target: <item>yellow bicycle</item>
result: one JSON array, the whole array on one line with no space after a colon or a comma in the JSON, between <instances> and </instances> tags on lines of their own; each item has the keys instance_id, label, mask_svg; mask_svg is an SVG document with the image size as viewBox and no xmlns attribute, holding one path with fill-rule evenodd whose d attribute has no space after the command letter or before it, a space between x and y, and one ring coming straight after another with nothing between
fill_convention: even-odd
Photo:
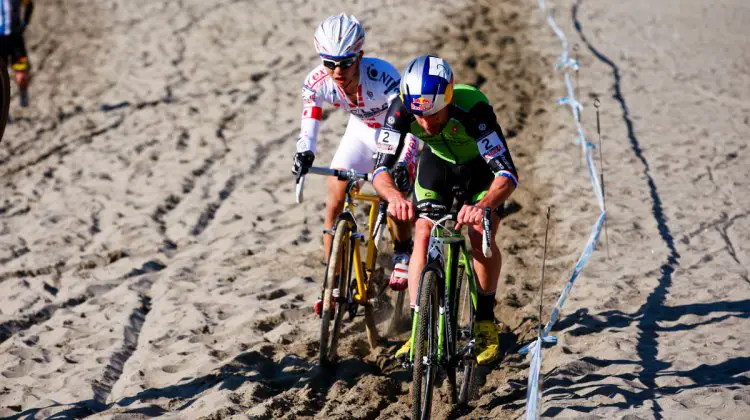
<instances>
[{"instance_id":1,"label":"yellow bicycle","mask_svg":"<svg viewBox=\"0 0 750 420\"><path fill-rule=\"evenodd\" d=\"M359 307L363 307L367 338L371 348L376 348L380 339L375 318L375 308L384 302L384 296L388 286L385 280L382 267L376 267L378 252L377 244L385 228L388 228L393 239L394 227L386 215L387 202L381 200L379 196L360 192L360 182L372 180L372 174L359 172L352 170L339 170L312 166L307 173L328 176L334 176L343 181L348 181L345 202L341 212L334 224L332 244L322 288L322 303L319 360L321 365L331 365L337 360L337 348L342 326L343 316L348 313L350 321L357 315ZM367 235L360 233L354 214L355 201L369 204ZM394 330L403 315L404 291L398 291L393 301L394 308L386 334ZM304 177L300 177L297 182L297 203L301 202ZM362 257L361 248L366 243L364 262Z\"/></svg>"}]
</instances>

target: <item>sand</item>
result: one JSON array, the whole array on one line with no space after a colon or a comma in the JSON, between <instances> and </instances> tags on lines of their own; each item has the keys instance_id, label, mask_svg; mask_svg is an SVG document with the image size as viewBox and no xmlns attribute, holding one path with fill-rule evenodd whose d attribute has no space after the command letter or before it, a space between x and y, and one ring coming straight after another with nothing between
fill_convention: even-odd
<instances>
[{"instance_id":1,"label":"sand","mask_svg":"<svg viewBox=\"0 0 750 420\"><path fill-rule=\"evenodd\" d=\"M435 52L451 62L459 82L478 84L491 99L520 172L521 183L498 239L505 258L495 316L509 326L508 354L496 368L483 372L479 393L466 410L451 410L441 389L435 418L517 418L523 414L528 360L514 351L535 337L546 207L553 205L544 304L546 318L585 243L598 212L568 109L553 102L564 93L561 75L553 70L561 47L534 1L461 1L435 7L434 2L288 2L151 1L71 2L38 2L27 39L35 74L30 91L31 107L22 110L13 96L10 120L0 147L0 416L15 418L370 418L407 418L410 375L389 357L406 336L402 333L370 352L359 318L345 327L339 368L327 372L316 365L318 322L311 309L323 274L321 240L324 179L308 178L304 204L295 204L290 169L300 114L299 84L317 61L311 38L317 22L344 9L361 18L367 29L366 53L388 60L400 68L416 55ZM544 351L544 416L564 418L691 419L742 419L750 403L748 229L748 150L750 107L749 5L741 1L576 1L546 1L571 43L577 43L582 67L579 77L586 133L596 141L592 94L600 95L608 217L609 258L603 241L575 285L555 331L560 343ZM329 112L323 124L317 163L329 162L347 121L344 112Z\"/></svg>"}]
</instances>

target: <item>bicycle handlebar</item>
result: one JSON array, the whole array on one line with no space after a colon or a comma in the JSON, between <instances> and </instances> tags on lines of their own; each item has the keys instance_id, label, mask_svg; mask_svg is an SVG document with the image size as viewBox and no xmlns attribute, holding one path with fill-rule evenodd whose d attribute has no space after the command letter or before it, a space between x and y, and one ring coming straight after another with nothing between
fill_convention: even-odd
<instances>
[{"instance_id":1,"label":"bicycle handlebar","mask_svg":"<svg viewBox=\"0 0 750 420\"><path fill-rule=\"evenodd\" d=\"M482 252L486 259L492 257L491 242L491 215L492 211L490 207L485 207L483 213L483 218L482 223L483 229ZM415 209L416 217L428 219L434 223L444 220L449 220L456 221L457 219L458 212L449 212L433 209L425 210Z\"/></svg>"},{"instance_id":2,"label":"bicycle handlebar","mask_svg":"<svg viewBox=\"0 0 750 420\"><path fill-rule=\"evenodd\" d=\"M329 176L334 176L343 181L356 181L360 180L367 181L372 181L372 173L360 172L353 169L343 170L320 167L310 167L305 173L297 176L296 181L296 201L299 205L303 200L303 194L305 175L309 173L310 174Z\"/></svg>"}]
</instances>

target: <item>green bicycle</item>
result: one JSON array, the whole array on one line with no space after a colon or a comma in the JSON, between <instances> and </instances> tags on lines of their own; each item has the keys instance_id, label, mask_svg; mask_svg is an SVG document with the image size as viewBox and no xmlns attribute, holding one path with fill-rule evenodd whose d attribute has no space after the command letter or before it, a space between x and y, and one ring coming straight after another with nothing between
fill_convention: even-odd
<instances>
[{"instance_id":1,"label":"green bicycle","mask_svg":"<svg viewBox=\"0 0 750 420\"><path fill-rule=\"evenodd\" d=\"M465 405L470 400L476 369L476 360L472 353L475 343L473 336L473 320L478 298L476 273L473 267L472 260L461 231L445 226L446 222L456 220L457 212L448 212L444 206L434 205L429 208L417 210L418 217L427 219L433 223L428 250L427 263L422 273L412 329L412 343L409 359L413 367L412 396L412 419L429 419L431 414L433 391L439 370L444 371L448 380L451 404ZM491 212L488 207L484 212L483 255L491 257L490 242L490 220Z\"/></svg>"}]
</instances>

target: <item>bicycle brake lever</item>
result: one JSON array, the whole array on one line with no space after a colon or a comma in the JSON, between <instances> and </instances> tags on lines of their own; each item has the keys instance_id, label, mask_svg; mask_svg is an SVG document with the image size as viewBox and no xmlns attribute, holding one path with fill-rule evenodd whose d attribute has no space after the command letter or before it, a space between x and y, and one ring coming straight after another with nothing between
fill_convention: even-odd
<instances>
[{"instance_id":1,"label":"bicycle brake lever","mask_svg":"<svg viewBox=\"0 0 750 420\"><path fill-rule=\"evenodd\" d=\"M303 193L305 177L304 175L300 175L297 177L296 184L296 202L297 204L301 204L303 200Z\"/></svg>"},{"instance_id":2,"label":"bicycle brake lever","mask_svg":"<svg viewBox=\"0 0 750 420\"><path fill-rule=\"evenodd\" d=\"M487 206L484 210L483 225L483 232L482 251L485 258L489 258L492 257L491 240L491 208Z\"/></svg>"}]
</instances>

